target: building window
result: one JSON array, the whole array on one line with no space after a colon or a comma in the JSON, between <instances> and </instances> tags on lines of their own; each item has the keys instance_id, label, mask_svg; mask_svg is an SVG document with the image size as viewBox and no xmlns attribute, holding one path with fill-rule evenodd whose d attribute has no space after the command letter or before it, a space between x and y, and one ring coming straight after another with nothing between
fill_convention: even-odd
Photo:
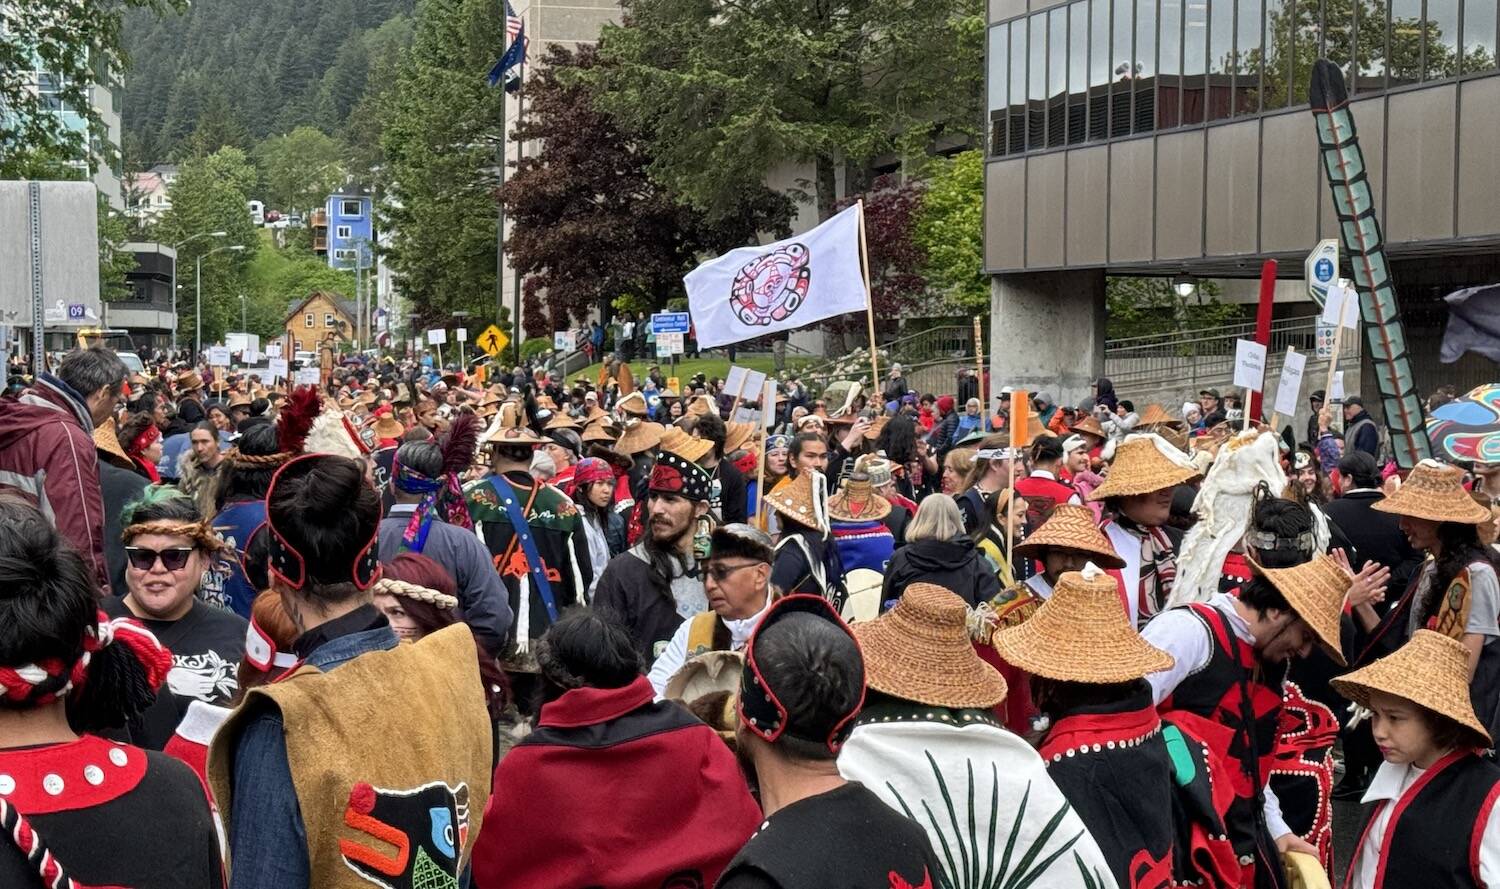
<instances>
[{"instance_id":1,"label":"building window","mask_svg":"<svg viewBox=\"0 0 1500 889\"><path fill-rule=\"evenodd\" d=\"M315 325L315 317L314 313L306 313L304 319L305 328L313 328Z\"/></svg>"},{"instance_id":2,"label":"building window","mask_svg":"<svg viewBox=\"0 0 1500 889\"><path fill-rule=\"evenodd\" d=\"M338 225L335 229L335 238L345 240L352 238L352 227L348 225Z\"/></svg>"},{"instance_id":3,"label":"building window","mask_svg":"<svg viewBox=\"0 0 1500 889\"><path fill-rule=\"evenodd\" d=\"M324 324L325 328L331 328L335 326L335 317L333 313L325 313L324 320Z\"/></svg>"},{"instance_id":4,"label":"building window","mask_svg":"<svg viewBox=\"0 0 1500 889\"><path fill-rule=\"evenodd\" d=\"M363 203L358 200L341 200L340 215L347 217L363 217Z\"/></svg>"},{"instance_id":5,"label":"building window","mask_svg":"<svg viewBox=\"0 0 1500 889\"><path fill-rule=\"evenodd\" d=\"M304 348L303 341L299 340L294 340L294 351L302 351Z\"/></svg>"}]
</instances>

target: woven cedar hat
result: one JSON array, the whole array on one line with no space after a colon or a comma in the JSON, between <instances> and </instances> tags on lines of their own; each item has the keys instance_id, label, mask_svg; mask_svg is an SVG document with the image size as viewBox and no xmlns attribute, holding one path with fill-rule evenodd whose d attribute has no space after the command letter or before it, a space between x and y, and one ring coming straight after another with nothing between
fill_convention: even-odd
<instances>
[{"instance_id":1,"label":"woven cedar hat","mask_svg":"<svg viewBox=\"0 0 1500 889\"><path fill-rule=\"evenodd\" d=\"M1051 595L1027 621L994 634L991 644L1006 661L1032 674L1060 681L1100 684L1129 682L1174 666L1173 656L1149 644L1134 628L1121 600L1115 580L1093 565L1080 572L1065 572Z\"/></svg>"},{"instance_id":2,"label":"woven cedar hat","mask_svg":"<svg viewBox=\"0 0 1500 889\"><path fill-rule=\"evenodd\" d=\"M861 522L882 520L891 513L892 505L887 499L875 492L874 486L869 475L865 473L855 472L850 475L841 489L829 498L827 506L829 517L843 521Z\"/></svg>"},{"instance_id":3,"label":"woven cedar hat","mask_svg":"<svg viewBox=\"0 0 1500 889\"><path fill-rule=\"evenodd\" d=\"M1489 733L1477 718L1471 702L1469 676L1469 653L1463 643L1436 631L1419 628L1407 643L1393 653L1330 682L1338 693L1368 708L1371 691L1383 692L1420 705L1479 733L1488 742L1492 742Z\"/></svg>"},{"instance_id":4,"label":"woven cedar hat","mask_svg":"<svg viewBox=\"0 0 1500 889\"><path fill-rule=\"evenodd\" d=\"M1275 569L1260 567L1260 571L1282 595L1291 607L1312 629L1330 657L1341 666L1346 665L1341 650L1340 620L1347 592L1352 580L1334 560L1325 554L1320 554L1311 561L1289 568Z\"/></svg>"},{"instance_id":5,"label":"woven cedar hat","mask_svg":"<svg viewBox=\"0 0 1500 889\"><path fill-rule=\"evenodd\" d=\"M535 400L538 408L554 411L558 410L557 405L550 395L544 393L536 396Z\"/></svg>"},{"instance_id":6,"label":"woven cedar hat","mask_svg":"<svg viewBox=\"0 0 1500 889\"><path fill-rule=\"evenodd\" d=\"M175 381L176 389L179 393L184 393L198 390L204 388L204 383L200 374L194 370L187 370L178 374Z\"/></svg>"},{"instance_id":7,"label":"woven cedar hat","mask_svg":"<svg viewBox=\"0 0 1500 889\"><path fill-rule=\"evenodd\" d=\"M1462 487L1463 470L1455 466L1449 466L1430 459L1420 461L1396 492L1373 504L1373 508L1379 511L1436 521L1476 525L1489 522L1490 512L1475 502Z\"/></svg>"},{"instance_id":8,"label":"woven cedar hat","mask_svg":"<svg viewBox=\"0 0 1500 889\"><path fill-rule=\"evenodd\" d=\"M876 441L890 421L890 417L883 415L873 419L863 436L867 440Z\"/></svg>"},{"instance_id":9,"label":"woven cedar hat","mask_svg":"<svg viewBox=\"0 0 1500 889\"><path fill-rule=\"evenodd\" d=\"M618 436L617 430L612 425L600 423L587 426L581 436L582 442L596 442L613 443Z\"/></svg>"},{"instance_id":10,"label":"woven cedar hat","mask_svg":"<svg viewBox=\"0 0 1500 889\"><path fill-rule=\"evenodd\" d=\"M373 427L375 434L381 439L399 439L405 432L405 427L390 414L383 414L375 423Z\"/></svg>"},{"instance_id":11,"label":"woven cedar hat","mask_svg":"<svg viewBox=\"0 0 1500 889\"><path fill-rule=\"evenodd\" d=\"M754 438L758 428L755 423L745 423L732 421L726 424L726 435L723 450L726 455L746 447Z\"/></svg>"},{"instance_id":12,"label":"woven cedar hat","mask_svg":"<svg viewBox=\"0 0 1500 889\"><path fill-rule=\"evenodd\" d=\"M875 620L856 624L852 630L864 654L867 686L901 699L931 706L957 708L992 708L1004 700L1008 685L997 670L980 659L970 642L966 625L969 610L960 597L944 587L928 583L915 583L907 587L893 609Z\"/></svg>"},{"instance_id":13,"label":"woven cedar hat","mask_svg":"<svg viewBox=\"0 0 1500 889\"><path fill-rule=\"evenodd\" d=\"M1102 567L1118 569L1125 567L1125 562L1117 553L1108 539L1095 524L1092 511L1085 505L1059 504L1043 524L1014 547L1015 555L1027 558L1040 559L1045 548L1066 549L1089 553L1092 562Z\"/></svg>"},{"instance_id":14,"label":"woven cedar hat","mask_svg":"<svg viewBox=\"0 0 1500 889\"><path fill-rule=\"evenodd\" d=\"M97 449L117 459L109 462L128 468L133 467L133 462L127 454L119 440L115 421L112 418L94 428L92 435Z\"/></svg>"},{"instance_id":15,"label":"woven cedar hat","mask_svg":"<svg viewBox=\"0 0 1500 889\"><path fill-rule=\"evenodd\" d=\"M671 426L665 429L660 442L660 447L662 451L676 454L691 462L696 462L711 451L713 447L711 442L690 436L679 427Z\"/></svg>"},{"instance_id":16,"label":"woven cedar hat","mask_svg":"<svg viewBox=\"0 0 1500 889\"><path fill-rule=\"evenodd\" d=\"M239 407L249 407L251 403L251 399L249 395L241 392L236 392L231 398L228 405L230 408ZM373 397L371 397L369 402L373 402Z\"/></svg>"},{"instance_id":17,"label":"woven cedar hat","mask_svg":"<svg viewBox=\"0 0 1500 889\"><path fill-rule=\"evenodd\" d=\"M626 422L624 430L615 445L614 450L624 455L633 455L660 446L664 435L664 427L660 424L645 420L631 419Z\"/></svg>"},{"instance_id":18,"label":"woven cedar hat","mask_svg":"<svg viewBox=\"0 0 1500 889\"><path fill-rule=\"evenodd\" d=\"M1147 427L1160 425L1167 426L1182 426L1182 421L1171 416L1163 406L1157 403L1152 403L1145 407L1140 418L1140 427Z\"/></svg>"},{"instance_id":19,"label":"woven cedar hat","mask_svg":"<svg viewBox=\"0 0 1500 889\"><path fill-rule=\"evenodd\" d=\"M579 429L583 427L571 416L564 412L556 412L544 426L544 431L552 431L558 429Z\"/></svg>"},{"instance_id":20,"label":"woven cedar hat","mask_svg":"<svg viewBox=\"0 0 1500 889\"><path fill-rule=\"evenodd\" d=\"M1110 497L1145 494L1173 487L1197 477L1200 473L1183 454L1159 436L1148 434L1140 434L1127 437L1118 447L1104 482L1089 495L1089 501L1100 501Z\"/></svg>"},{"instance_id":21,"label":"woven cedar hat","mask_svg":"<svg viewBox=\"0 0 1500 889\"><path fill-rule=\"evenodd\" d=\"M712 400L708 395L700 395L692 398L686 406L685 414L690 415L694 415L701 416L717 412Z\"/></svg>"},{"instance_id":22,"label":"woven cedar hat","mask_svg":"<svg viewBox=\"0 0 1500 889\"><path fill-rule=\"evenodd\" d=\"M1101 439L1107 439L1108 437L1098 420L1091 414L1085 416L1067 429L1071 432L1096 436Z\"/></svg>"},{"instance_id":23,"label":"woven cedar hat","mask_svg":"<svg viewBox=\"0 0 1500 889\"><path fill-rule=\"evenodd\" d=\"M583 419L585 425L588 425L608 421L611 417L610 413L599 407L596 403L590 407L587 413Z\"/></svg>"},{"instance_id":24,"label":"woven cedar hat","mask_svg":"<svg viewBox=\"0 0 1500 889\"><path fill-rule=\"evenodd\" d=\"M644 395L639 391L628 394L616 404L616 409L628 415L643 418L647 416L648 406Z\"/></svg>"},{"instance_id":25,"label":"woven cedar hat","mask_svg":"<svg viewBox=\"0 0 1500 889\"><path fill-rule=\"evenodd\" d=\"M800 525L822 531L827 530L826 522L819 507L827 505L818 503L816 486L822 486L821 473L801 472L794 478L789 476L781 480L767 495L766 500L774 511Z\"/></svg>"}]
</instances>

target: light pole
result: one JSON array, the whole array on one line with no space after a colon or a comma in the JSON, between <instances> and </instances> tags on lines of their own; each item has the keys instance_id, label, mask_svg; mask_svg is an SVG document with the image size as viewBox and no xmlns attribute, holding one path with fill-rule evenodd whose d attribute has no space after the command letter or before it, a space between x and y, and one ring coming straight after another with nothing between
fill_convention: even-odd
<instances>
[{"instance_id":1,"label":"light pole","mask_svg":"<svg viewBox=\"0 0 1500 889\"><path fill-rule=\"evenodd\" d=\"M195 349L192 364L197 365L201 351L201 334L202 330L201 317L201 268L203 259L220 251L242 251L246 248L242 245L223 245L198 256L196 267L195 330Z\"/></svg>"},{"instance_id":2,"label":"light pole","mask_svg":"<svg viewBox=\"0 0 1500 889\"><path fill-rule=\"evenodd\" d=\"M239 298L241 302L242 310L242 321L241 332L247 332L246 307L246 296L240 293Z\"/></svg>"},{"instance_id":3,"label":"light pole","mask_svg":"<svg viewBox=\"0 0 1500 889\"><path fill-rule=\"evenodd\" d=\"M178 348L177 285L177 251L183 246L202 237L222 238L227 236L227 231L215 231L202 233L191 236L173 245L171 280L171 287L173 322L171 345L172 351L176 352Z\"/></svg>"}]
</instances>

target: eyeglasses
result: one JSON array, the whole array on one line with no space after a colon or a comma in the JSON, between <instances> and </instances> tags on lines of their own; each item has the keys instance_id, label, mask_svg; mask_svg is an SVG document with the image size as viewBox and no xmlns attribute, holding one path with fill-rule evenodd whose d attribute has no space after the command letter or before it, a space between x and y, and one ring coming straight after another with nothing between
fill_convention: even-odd
<instances>
[{"instance_id":1,"label":"eyeglasses","mask_svg":"<svg viewBox=\"0 0 1500 889\"><path fill-rule=\"evenodd\" d=\"M720 563L710 563L705 567L709 575L715 582L721 583L726 580L729 576L742 569L764 564L763 562L748 562L735 565L727 565Z\"/></svg>"},{"instance_id":2,"label":"eyeglasses","mask_svg":"<svg viewBox=\"0 0 1500 889\"><path fill-rule=\"evenodd\" d=\"M168 571L182 570L194 550L191 546L158 550L134 546L126 546L125 551L131 566L137 570L150 571L159 559L164 569Z\"/></svg>"}]
</instances>

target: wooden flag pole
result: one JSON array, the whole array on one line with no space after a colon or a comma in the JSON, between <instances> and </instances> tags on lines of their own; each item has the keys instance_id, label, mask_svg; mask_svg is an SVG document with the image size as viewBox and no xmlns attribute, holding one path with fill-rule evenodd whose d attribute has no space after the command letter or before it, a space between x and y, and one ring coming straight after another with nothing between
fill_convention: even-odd
<instances>
[{"instance_id":1,"label":"wooden flag pole","mask_svg":"<svg viewBox=\"0 0 1500 889\"><path fill-rule=\"evenodd\" d=\"M1029 426L1031 411L1030 392L1023 390L1017 390L1012 393L1012 409L1010 418L1008 476L1007 490L1012 502L1006 505L1007 524L1006 529L1006 560L1013 563L1014 529L1014 517L1010 514L1014 503L1015 465L1021 451L1029 442ZM1015 569L1012 563L1013 575Z\"/></svg>"},{"instance_id":2,"label":"wooden flag pole","mask_svg":"<svg viewBox=\"0 0 1500 889\"><path fill-rule=\"evenodd\" d=\"M758 449L757 471L756 508L753 526L766 531L766 525L762 518L766 501L765 478L766 453L768 444L770 423L768 421L770 414L764 406L772 402L774 384L768 376L763 387L761 422L762 430L761 443Z\"/></svg>"},{"instance_id":3,"label":"wooden flag pole","mask_svg":"<svg viewBox=\"0 0 1500 889\"><path fill-rule=\"evenodd\" d=\"M872 395L878 400L881 396L881 383L878 365L878 355L873 314L873 295L871 289L864 209L862 199L857 202L859 223L860 256L867 301L867 321L872 369L872 377L874 384Z\"/></svg>"},{"instance_id":4,"label":"wooden flag pole","mask_svg":"<svg viewBox=\"0 0 1500 889\"><path fill-rule=\"evenodd\" d=\"M987 399L986 383L984 371L984 361L981 316L974 316L973 320L975 343L977 384L979 396L981 403L981 429L987 433L993 431L992 417Z\"/></svg>"},{"instance_id":5,"label":"wooden flag pole","mask_svg":"<svg viewBox=\"0 0 1500 889\"><path fill-rule=\"evenodd\" d=\"M1340 317L1335 329L1324 388L1325 398L1325 404L1332 404L1332 388L1340 356L1342 338L1344 327L1344 316L1354 298L1354 294L1345 291L1339 313Z\"/></svg>"},{"instance_id":6,"label":"wooden flag pole","mask_svg":"<svg viewBox=\"0 0 1500 889\"><path fill-rule=\"evenodd\" d=\"M748 369L746 369L739 382L729 414L730 421L732 421L741 403L743 396L743 392L745 385L748 381Z\"/></svg>"}]
</instances>

